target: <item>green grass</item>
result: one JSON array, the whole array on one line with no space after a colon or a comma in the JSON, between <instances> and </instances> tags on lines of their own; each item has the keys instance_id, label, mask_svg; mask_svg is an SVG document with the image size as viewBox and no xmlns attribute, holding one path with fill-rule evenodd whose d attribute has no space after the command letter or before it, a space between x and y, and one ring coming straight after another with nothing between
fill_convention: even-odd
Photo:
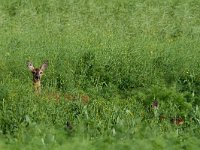
<instances>
[{"instance_id":1,"label":"green grass","mask_svg":"<svg viewBox=\"0 0 200 150\"><path fill-rule=\"evenodd\" d=\"M0 149L135 149L198 149L199 145L200 91L200 69L199 64L200 52L200 14L199 10L200 4L199 0L168 0L164 1L152 0L109 0L61 0L34 0L30 1L24 0L1 0L0 7L0 127ZM39 67L44 60L49 60L49 65L42 79L42 92L40 96L34 94L32 90L31 74L26 65L27 60L31 60L35 66ZM169 120L180 117L184 119L184 125L175 125ZM151 109L151 104L154 99L159 102L159 110ZM88 104L81 103L81 96L89 96L90 100ZM74 96L74 101L66 100L66 96ZM66 122L70 123L73 129L66 128ZM164 116L165 120L161 120L160 116ZM59 99L56 95L60 95Z\"/></svg>"}]
</instances>

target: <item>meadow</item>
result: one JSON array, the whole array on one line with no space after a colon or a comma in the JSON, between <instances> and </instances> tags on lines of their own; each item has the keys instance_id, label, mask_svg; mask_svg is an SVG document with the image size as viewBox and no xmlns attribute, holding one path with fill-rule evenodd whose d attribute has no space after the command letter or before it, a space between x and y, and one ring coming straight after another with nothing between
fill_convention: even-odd
<instances>
[{"instance_id":1,"label":"meadow","mask_svg":"<svg viewBox=\"0 0 200 150\"><path fill-rule=\"evenodd\" d=\"M71 149L84 149L101 150L124 149L128 150L135 149L168 149L172 150L178 149L191 150L200 148L200 112L199 108L200 102L200 10L200 0L194 0L112 0L1 0L0 5L0 137L0 149L4 150L11 149ZM33 92L31 72L27 68L27 60L32 61L35 66L39 67L45 60L49 60L49 65L42 79L42 93L38 95ZM158 102L158 107L152 106L152 102Z\"/></svg>"}]
</instances>

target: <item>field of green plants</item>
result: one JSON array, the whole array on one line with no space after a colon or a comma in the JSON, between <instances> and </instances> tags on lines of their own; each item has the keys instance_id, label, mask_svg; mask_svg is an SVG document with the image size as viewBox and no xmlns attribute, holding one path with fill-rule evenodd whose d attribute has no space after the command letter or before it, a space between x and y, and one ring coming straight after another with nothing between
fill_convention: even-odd
<instances>
[{"instance_id":1,"label":"field of green plants","mask_svg":"<svg viewBox=\"0 0 200 150\"><path fill-rule=\"evenodd\" d=\"M129 150L136 149L147 150L151 149L190 150L197 150L200 146L200 57L200 0L94 0L1 0L0 5L0 150L40 149L99 150ZM42 79L42 92L38 95L33 92L32 81L32 75L26 64L29 59L38 68L44 61L48 59L49 65Z\"/></svg>"}]
</instances>

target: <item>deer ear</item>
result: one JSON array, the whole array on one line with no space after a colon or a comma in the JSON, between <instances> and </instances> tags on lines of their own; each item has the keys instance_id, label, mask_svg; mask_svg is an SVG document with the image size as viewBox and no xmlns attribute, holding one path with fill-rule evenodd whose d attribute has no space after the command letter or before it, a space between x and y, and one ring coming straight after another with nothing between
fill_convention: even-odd
<instances>
[{"instance_id":1,"label":"deer ear","mask_svg":"<svg viewBox=\"0 0 200 150\"><path fill-rule=\"evenodd\" d=\"M34 66L33 66L32 62L28 61L27 64L27 65L29 69L29 70L33 71L34 70Z\"/></svg>"},{"instance_id":2,"label":"deer ear","mask_svg":"<svg viewBox=\"0 0 200 150\"><path fill-rule=\"evenodd\" d=\"M43 71L48 67L48 61L46 61L41 65L40 69Z\"/></svg>"}]
</instances>

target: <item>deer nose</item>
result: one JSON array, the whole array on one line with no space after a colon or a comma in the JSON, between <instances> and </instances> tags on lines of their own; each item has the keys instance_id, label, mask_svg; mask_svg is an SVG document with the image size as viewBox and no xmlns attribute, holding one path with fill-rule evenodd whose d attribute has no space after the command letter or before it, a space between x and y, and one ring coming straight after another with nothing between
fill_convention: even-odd
<instances>
[{"instance_id":1,"label":"deer nose","mask_svg":"<svg viewBox=\"0 0 200 150\"><path fill-rule=\"evenodd\" d=\"M38 76L37 74L35 77L36 80L39 80L40 78L39 74Z\"/></svg>"}]
</instances>

